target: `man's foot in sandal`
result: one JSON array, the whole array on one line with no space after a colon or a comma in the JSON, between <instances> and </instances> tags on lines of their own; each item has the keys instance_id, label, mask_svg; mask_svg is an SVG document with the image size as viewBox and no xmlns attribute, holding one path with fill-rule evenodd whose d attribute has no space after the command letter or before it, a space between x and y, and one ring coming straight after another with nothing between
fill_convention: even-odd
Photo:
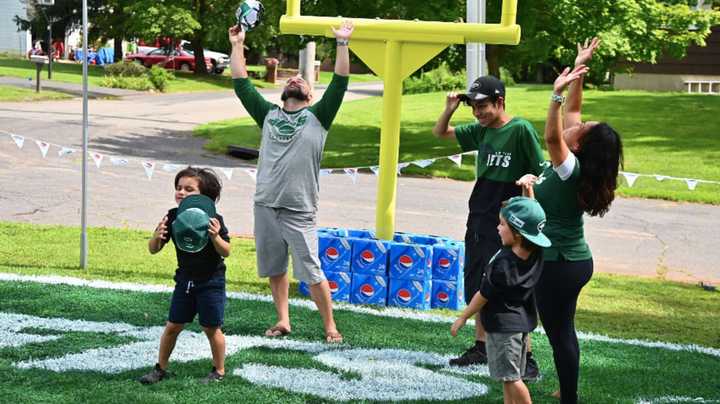
<instances>
[{"instance_id":1,"label":"man's foot in sandal","mask_svg":"<svg viewBox=\"0 0 720 404\"><path fill-rule=\"evenodd\" d=\"M290 327L280 324L276 324L276 325L272 327L265 331L265 336L268 337L281 337L289 335L291 331Z\"/></svg>"},{"instance_id":2,"label":"man's foot in sandal","mask_svg":"<svg viewBox=\"0 0 720 404\"><path fill-rule=\"evenodd\" d=\"M326 342L329 343L336 343L338 344L343 342L343 336L337 331L326 331L325 335L326 337Z\"/></svg>"}]
</instances>

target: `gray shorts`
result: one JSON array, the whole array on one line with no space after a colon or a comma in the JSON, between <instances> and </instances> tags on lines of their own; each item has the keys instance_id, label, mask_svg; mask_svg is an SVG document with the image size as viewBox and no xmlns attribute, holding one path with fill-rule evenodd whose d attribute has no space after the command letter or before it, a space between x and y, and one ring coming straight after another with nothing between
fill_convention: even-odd
<instances>
[{"instance_id":1,"label":"gray shorts","mask_svg":"<svg viewBox=\"0 0 720 404\"><path fill-rule=\"evenodd\" d=\"M488 366L490 375L493 379L505 382L521 380L526 364L527 338L529 334L523 333L494 333L488 332L486 338L486 345L488 360Z\"/></svg>"},{"instance_id":2,"label":"gray shorts","mask_svg":"<svg viewBox=\"0 0 720 404\"><path fill-rule=\"evenodd\" d=\"M294 278L310 285L316 284L326 279L321 269L318 254L318 239L316 225L316 216L314 212L301 212L280 208L273 208L254 204L254 231L258 273L259 277L266 277L282 275L286 273L288 268L288 251L292 256Z\"/></svg>"}]
</instances>

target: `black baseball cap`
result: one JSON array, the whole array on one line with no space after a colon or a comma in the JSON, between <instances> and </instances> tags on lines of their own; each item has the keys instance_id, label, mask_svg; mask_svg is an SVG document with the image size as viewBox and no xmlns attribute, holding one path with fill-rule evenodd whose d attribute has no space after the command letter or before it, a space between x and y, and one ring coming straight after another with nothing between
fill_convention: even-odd
<instances>
[{"instance_id":1,"label":"black baseball cap","mask_svg":"<svg viewBox=\"0 0 720 404\"><path fill-rule=\"evenodd\" d=\"M460 94L459 97L460 101L467 103L474 101L481 100L491 97L505 97L505 85L501 80L491 75L483 76L476 79L465 94Z\"/></svg>"}]
</instances>

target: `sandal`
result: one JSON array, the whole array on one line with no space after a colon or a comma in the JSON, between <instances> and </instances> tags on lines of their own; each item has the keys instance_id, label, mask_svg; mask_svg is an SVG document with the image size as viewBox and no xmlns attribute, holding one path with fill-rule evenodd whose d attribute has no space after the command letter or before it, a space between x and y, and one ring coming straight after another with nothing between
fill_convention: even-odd
<instances>
[{"instance_id":1,"label":"sandal","mask_svg":"<svg viewBox=\"0 0 720 404\"><path fill-rule=\"evenodd\" d=\"M326 332L325 335L327 344L328 343L337 344L335 343L339 344L343 342L343 336L337 331L333 331L331 332Z\"/></svg>"},{"instance_id":2,"label":"sandal","mask_svg":"<svg viewBox=\"0 0 720 404\"><path fill-rule=\"evenodd\" d=\"M291 332L291 330L283 326L277 325L274 326L265 331L265 336L273 338L278 337L283 337L289 335Z\"/></svg>"}]
</instances>

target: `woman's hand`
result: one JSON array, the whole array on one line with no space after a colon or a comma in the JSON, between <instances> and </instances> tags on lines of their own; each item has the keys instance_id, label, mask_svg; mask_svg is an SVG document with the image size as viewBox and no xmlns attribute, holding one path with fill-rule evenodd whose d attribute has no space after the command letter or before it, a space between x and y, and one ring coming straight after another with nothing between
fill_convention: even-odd
<instances>
[{"instance_id":1,"label":"woman's hand","mask_svg":"<svg viewBox=\"0 0 720 404\"><path fill-rule=\"evenodd\" d=\"M599 47L601 41L597 37L593 37L589 44L587 39L582 46L579 42L577 45L578 52L575 61L575 66L586 65L591 59L593 55L595 50Z\"/></svg>"},{"instance_id":2,"label":"woman's hand","mask_svg":"<svg viewBox=\"0 0 720 404\"><path fill-rule=\"evenodd\" d=\"M590 70L586 65L581 65L574 67L572 72L569 67L565 68L561 74L557 78L554 83L553 92L558 95L562 95L562 94L569 84L585 74Z\"/></svg>"},{"instance_id":3,"label":"woman's hand","mask_svg":"<svg viewBox=\"0 0 720 404\"><path fill-rule=\"evenodd\" d=\"M332 30L335 36L336 40L349 40L351 36L354 29L353 23L349 20L344 20L338 29L331 27Z\"/></svg>"}]
</instances>

